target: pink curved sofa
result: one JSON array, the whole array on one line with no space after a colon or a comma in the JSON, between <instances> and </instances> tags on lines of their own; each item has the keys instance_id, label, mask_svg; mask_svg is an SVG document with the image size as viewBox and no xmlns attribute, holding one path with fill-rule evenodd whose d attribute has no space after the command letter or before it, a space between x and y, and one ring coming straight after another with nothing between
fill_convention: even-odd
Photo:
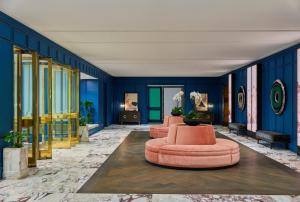
<instances>
[{"instance_id":1,"label":"pink curved sofa","mask_svg":"<svg viewBox=\"0 0 300 202\"><path fill-rule=\"evenodd\" d=\"M239 162L240 157L239 146L236 142L226 139L216 138L214 129L211 125L189 126L182 124L170 126L170 128L168 137L155 139L147 141L145 147L145 156L146 160L155 164L174 167L197 168L213 168L233 165Z\"/></svg>"},{"instance_id":2,"label":"pink curved sofa","mask_svg":"<svg viewBox=\"0 0 300 202\"><path fill-rule=\"evenodd\" d=\"M166 116L165 115L163 124L159 125L155 125L150 127L150 137L154 138L158 138L167 137L168 135L169 127L174 124L184 123L183 122L183 118L180 116Z\"/></svg>"}]
</instances>

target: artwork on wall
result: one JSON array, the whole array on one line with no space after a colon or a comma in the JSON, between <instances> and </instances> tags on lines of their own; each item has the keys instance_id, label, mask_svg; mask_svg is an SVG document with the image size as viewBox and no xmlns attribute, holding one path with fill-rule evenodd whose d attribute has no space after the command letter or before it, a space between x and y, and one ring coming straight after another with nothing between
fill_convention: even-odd
<instances>
[{"instance_id":1,"label":"artwork on wall","mask_svg":"<svg viewBox=\"0 0 300 202\"><path fill-rule=\"evenodd\" d=\"M232 74L229 74L228 77L228 95L229 103L228 106L229 104L228 122L231 123L232 121Z\"/></svg>"},{"instance_id":2,"label":"artwork on wall","mask_svg":"<svg viewBox=\"0 0 300 202\"><path fill-rule=\"evenodd\" d=\"M138 93L125 93L125 111L138 111Z\"/></svg>"},{"instance_id":3,"label":"artwork on wall","mask_svg":"<svg viewBox=\"0 0 300 202\"><path fill-rule=\"evenodd\" d=\"M258 131L257 130L257 65L255 65L248 68L247 69L247 130L254 132Z\"/></svg>"},{"instance_id":4,"label":"artwork on wall","mask_svg":"<svg viewBox=\"0 0 300 202\"><path fill-rule=\"evenodd\" d=\"M244 110L245 106L245 91L243 86L240 86L239 90L238 91L238 97L237 95L238 103L238 108L242 111Z\"/></svg>"},{"instance_id":5,"label":"artwork on wall","mask_svg":"<svg viewBox=\"0 0 300 202\"><path fill-rule=\"evenodd\" d=\"M284 85L281 80L276 80L273 84L271 88L270 97L271 104L272 110L273 110L275 114L279 115L283 113L285 105L285 100L286 94Z\"/></svg>"},{"instance_id":6,"label":"artwork on wall","mask_svg":"<svg viewBox=\"0 0 300 202\"><path fill-rule=\"evenodd\" d=\"M206 93L199 93L199 99L197 99L195 100L196 110L199 111L208 111L208 94Z\"/></svg>"}]
</instances>

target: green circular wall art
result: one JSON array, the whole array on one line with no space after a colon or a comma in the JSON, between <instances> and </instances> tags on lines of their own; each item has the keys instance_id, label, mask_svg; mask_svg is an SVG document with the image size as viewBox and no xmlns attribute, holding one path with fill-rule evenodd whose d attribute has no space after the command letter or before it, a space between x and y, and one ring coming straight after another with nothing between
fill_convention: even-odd
<instances>
[{"instance_id":1,"label":"green circular wall art","mask_svg":"<svg viewBox=\"0 0 300 202\"><path fill-rule=\"evenodd\" d=\"M281 81L282 80L276 80L273 84L271 90L270 96L271 106L275 114L280 114L284 111L285 103L286 94L284 85L283 84Z\"/></svg>"},{"instance_id":2,"label":"green circular wall art","mask_svg":"<svg viewBox=\"0 0 300 202\"><path fill-rule=\"evenodd\" d=\"M243 86L240 86L238 93L238 97L237 95L238 101L238 108L242 111L244 110L245 106L245 99L246 101L245 95L245 91Z\"/></svg>"}]
</instances>

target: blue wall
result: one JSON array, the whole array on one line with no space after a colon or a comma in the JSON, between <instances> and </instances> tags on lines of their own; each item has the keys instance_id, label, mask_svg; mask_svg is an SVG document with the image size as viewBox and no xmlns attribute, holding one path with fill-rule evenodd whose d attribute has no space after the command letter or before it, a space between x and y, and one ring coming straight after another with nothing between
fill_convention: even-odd
<instances>
[{"instance_id":1,"label":"blue wall","mask_svg":"<svg viewBox=\"0 0 300 202\"><path fill-rule=\"evenodd\" d=\"M237 96L240 86L243 86L246 91L247 87L247 71L246 69L242 69L238 71L235 71L232 75L233 81L233 85L232 92L234 93L233 98L234 99L233 102L234 107L232 108L234 109L233 114L233 122L238 122L242 123L247 124L247 111L246 107L242 112L238 107Z\"/></svg>"},{"instance_id":2,"label":"blue wall","mask_svg":"<svg viewBox=\"0 0 300 202\"><path fill-rule=\"evenodd\" d=\"M141 122L144 124L148 122L148 113L147 109L148 99L148 94L147 85L184 85L185 97L185 111L188 112L192 109L192 106L189 97L190 91L198 91L204 93L208 93L208 101L214 104L215 123L220 123L222 114L222 99L223 85L224 79L214 78L197 78L177 77L179 78L171 77L138 77L140 78L132 77L122 77L120 78L114 78L113 87L114 85L114 111L114 115L113 119L114 123L118 123L118 115L121 109L119 104L124 103L124 97L125 93L136 92L139 94L138 99L139 110L141 113Z\"/></svg>"},{"instance_id":3,"label":"blue wall","mask_svg":"<svg viewBox=\"0 0 300 202\"><path fill-rule=\"evenodd\" d=\"M99 123L101 116L99 109L99 84L98 80L94 79L83 79L85 80L80 80L80 102L89 101L93 102L94 115L93 118L94 123Z\"/></svg>"},{"instance_id":4,"label":"blue wall","mask_svg":"<svg viewBox=\"0 0 300 202\"><path fill-rule=\"evenodd\" d=\"M262 102L261 115L262 117L261 130L269 130L289 134L291 137L290 149L295 152L297 151L297 136L296 132L297 128L297 107L296 105L297 101L296 97L297 89L296 90L297 80L297 49L300 48L300 45L296 45L257 61L238 70L232 72L233 76L233 99L237 100L237 91L240 85L244 85L246 87L247 80L246 75L246 67L256 64L260 64L262 69ZM280 115L276 115L272 110L270 104L270 98L269 98L271 86L276 79L282 80L285 85L287 94L287 98L284 112ZM235 113L232 121L237 122L247 123L247 118L246 109L242 113L238 108L236 101L233 109Z\"/></svg>"},{"instance_id":5,"label":"blue wall","mask_svg":"<svg viewBox=\"0 0 300 202\"><path fill-rule=\"evenodd\" d=\"M100 92L99 106L99 110L102 115L100 115L99 123L102 128L105 122L112 124L112 77L95 66L52 41L26 26L1 12L0 13L0 82L1 80L0 91L2 98L0 101L0 138L5 133L9 131L13 128L13 53L13 45L26 50L35 51L42 56L51 57L54 62L71 65L74 68L78 68L80 71L97 78L99 82L99 90L102 91L105 83L109 91L105 97ZM0 139L0 179L2 176L2 152L3 144L2 139ZM108 112L106 117L104 117L104 107L107 108ZM103 104L106 98L109 104L105 107Z\"/></svg>"}]
</instances>

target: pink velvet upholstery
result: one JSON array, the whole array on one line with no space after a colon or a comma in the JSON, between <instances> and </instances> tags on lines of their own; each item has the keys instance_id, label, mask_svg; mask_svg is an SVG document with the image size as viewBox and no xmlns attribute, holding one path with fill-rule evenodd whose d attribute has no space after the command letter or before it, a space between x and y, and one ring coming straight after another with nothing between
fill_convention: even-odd
<instances>
[{"instance_id":1,"label":"pink velvet upholstery","mask_svg":"<svg viewBox=\"0 0 300 202\"><path fill-rule=\"evenodd\" d=\"M214 130L211 125L195 126L187 126L183 124L171 125L168 137L164 138L153 139L146 142L145 149L145 157L147 161L157 164L168 166L177 167L200 168L222 167L236 164L240 161L239 145L235 142L227 139L215 138Z\"/></svg>"},{"instance_id":2,"label":"pink velvet upholstery","mask_svg":"<svg viewBox=\"0 0 300 202\"><path fill-rule=\"evenodd\" d=\"M215 144L216 142L215 132L213 126L211 125L203 125L193 126L193 127L183 124L179 124L177 125L173 125L169 127L168 143L170 144L187 145L206 145Z\"/></svg>"},{"instance_id":3,"label":"pink velvet upholstery","mask_svg":"<svg viewBox=\"0 0 300 202\"><path fill-rule=\"evenodd\" d=\"M174 124L183 123L183 118L180 116L166 116L165 115L163 124L159 125L155 125L150 127L150 137L155 138L159 138L166 137L168 136L169 126L173 125Z\"/></svg>"}]
</instances>

